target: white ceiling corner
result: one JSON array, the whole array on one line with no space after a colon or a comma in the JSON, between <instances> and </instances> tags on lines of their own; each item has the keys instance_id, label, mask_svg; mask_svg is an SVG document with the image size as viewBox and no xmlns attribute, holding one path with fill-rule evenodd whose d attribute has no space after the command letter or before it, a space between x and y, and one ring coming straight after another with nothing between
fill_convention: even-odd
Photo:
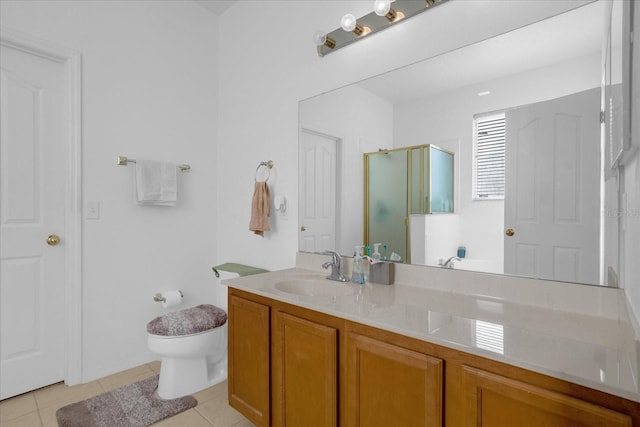
<instances>
[{"instance_id":1,"label":"white ceiling corner","mask_svg":"<svg viewBox=\"0 0 640 427\"><path fill-rule=\"evenodd\" d=\"M204 8L216 14L217 15L221 15L238 0L193 0L198 4Z\"/></svg>"}]
</instances>

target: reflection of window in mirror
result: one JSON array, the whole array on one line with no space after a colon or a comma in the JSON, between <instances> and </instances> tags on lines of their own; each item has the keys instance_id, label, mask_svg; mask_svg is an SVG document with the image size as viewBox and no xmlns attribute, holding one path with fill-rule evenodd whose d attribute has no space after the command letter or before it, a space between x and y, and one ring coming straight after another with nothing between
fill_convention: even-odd
<instances>
[{"instance_id":1,"label":"reflection of window in mirror","mask_svg":"<svg viewBox=\"0 0 640 427\"><path fill-rule=\"evenodd\" d=\"M504 199L505 189L505 113L486 115L479 115L474 117L473 160L473 200Z\"/></svg>"}]
</instances>

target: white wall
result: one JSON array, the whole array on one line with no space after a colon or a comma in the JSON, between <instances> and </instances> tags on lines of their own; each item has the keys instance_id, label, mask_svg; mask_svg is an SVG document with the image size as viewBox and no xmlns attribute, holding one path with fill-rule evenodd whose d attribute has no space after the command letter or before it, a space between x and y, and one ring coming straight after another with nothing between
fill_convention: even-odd
<instances>
[{"instance_id":1,"label":"white wall","mask_svg":"<svg viewBox=\"0 0 640 427\"><path fill-rule=\"evenodd\" d=\"M584 1L547 1L543 0L508 2L500 0L478 1L453 0L381 33L321 58L317 56L310 38L316 29L331 31L338 27L341 16L348 11L359 17L369 11L370 1L314 1L294 2L285 1L241 1L226 12L221 22L220 69L220 136L219 171L221 175L219 194L229 208L221 213L218 224L220 260L250 263L271 269L292 267L297 246L297 222L294 216L275 218L279 231L264 238L254 236L248 230L253 168L261 159L274 159L278 171L277 190L288 196L290 212L297 213L297 105L298 101L413 62L516 28L588 2ZM635 306L640 308L640 272L628 277L626 292L636 300ZM639 230L632 241L640 241ZM639 243L632 243L636 254Z\"/></svg>"},{"instance_id":2,"label":"white wall","mask_svg":"<svg viewBox=\"0 0 640 427\"><path fill-rule=\"evenodd\" d=\"M340 156L342 160L340 164L338 191L339 202L337 202L339 223L336 239L336 249L339 253L353 255L355 245L363 244L363 197L364 187L363 178L364 170L363 153L376 151L380 148L390 148L392 144L393 122L393 109L390 103L356 86L348 87L319 96L307 99L300 103L300 125L341 138Z\"/></svg>"},{"instance_id":3,"label":"white wall","mask_svg":"<svg viewBox=\"0 0 640 427\"><path fill-rule=\"evenodd\" d=\"M297 246L297 177L298 101L330 90L520 26L585 2L567 1L498 2L451 1L411 19L400 25L321 58L317 56L311 37L316 29L332 30L339 26L340 17L349 10L358 17L368 12L371 4L367 1L241 1L228 10L221 21L220 70L220 138L219 169L221 176L219 191L220 198L226 201L228 208L219 218L219 251L221 260L248 263L271 269L292 267ZM265 238L254 236L248 229L253 173L258 161L273 158L278 179L273 184L275 191L288 196L290 214L285 218L276 215L271 221L277 225L278 233L268 233Z\"/></svg>"},{"instance_id":4,"label":"white wall","mask_svg":"<svg viewBox=\"0 0 640 427\"><path fill-rule=\"evenodd\" d=\"M624 269L623 278L627 295L636 318L640 321L640 265L637 260L640 253L640 31L635 30L634 34L633 53L633 71L631 75L633 92L631 96L632 127L631 132L632 144L634 155L624 168L624 185L626 194L621 205L622 231L624 235L623 241L624 259ZM640 8L637 3L634 8L634 25L636 29L640 28Z\"/></svg>"},{"instance_id":5,"label":"white wall","mask_svg":"<svg viewBox=\"0 0 640 427\"><path fill-rule=\"evenodd\" d=\"M151 298L156 291L179 288L185 292L187 304L212 298L214 278L210 269L218 259L215 228L219 200L217 196L216 147L218 91L217 86L217 58L218 18L194 3L179 1L4 1L0 2L1 26L80 51L83 65L82 124L83 200L101 202L100 220L83 220L83 380L86 381L149 361L152 357L146 346L146 323L163 311ZM133 199L133 167L115 166L116 155L189 163L193 172L179 175L179 203L173 208L135 206Z\"/></svg>"},{"instance_id":6,"label":"white wall","mask_svg":"<svg viewBox=\"0 0 640 427\"><path fill-rule=\"evenodd\" d=\"M83 221L84 381L147 361L145 324L162 310L150 300L154 291L179 284L186 293L186 304L213 298L211 265L231 260L272 269L293 267L297 248L298 104L300 100L529 23L588 2L587 0L479 1L453 0L415 18L323 58L317 57L311 38L316 29L334 30L347 10L359 16L369 12L370 1L239 1L219 19L187 1L0 1L0 25L80 51L83 56L83 200L101 202L101 220ZM115 166L115 156L148 157L190 163L194 171L180 177L181 201L176 209L142 208L134 206L131 177L134 168ZM260 239L247 229L255 168L260 160L275 160L271 189L288 197L288 215L271 219L277 230ZM640 310L640 271L628 271L626 291ZM632 264L640 239L640 226L628 238L627 266Z\"/></svg>"}]
</instances>

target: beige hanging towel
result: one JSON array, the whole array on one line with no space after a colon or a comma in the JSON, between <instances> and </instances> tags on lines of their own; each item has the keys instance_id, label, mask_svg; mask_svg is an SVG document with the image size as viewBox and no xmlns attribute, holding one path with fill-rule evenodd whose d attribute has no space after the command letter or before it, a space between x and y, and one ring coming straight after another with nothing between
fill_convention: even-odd
<instances>
[{"instance_id":1,"label":"beige hanging towel","mask_svg":"<svg viewBox=\"0 0 640 427\"><path fill-rule=\"evenodd\" d=\"M255 182L255 187L252 200L251 217L249 228L252 231L257 235L264 236L264 231L269 231L270 229L269 223L270 207L270 194L269 187L266 181L262 181L260 182Z\"/></svg>"}]
</instances>

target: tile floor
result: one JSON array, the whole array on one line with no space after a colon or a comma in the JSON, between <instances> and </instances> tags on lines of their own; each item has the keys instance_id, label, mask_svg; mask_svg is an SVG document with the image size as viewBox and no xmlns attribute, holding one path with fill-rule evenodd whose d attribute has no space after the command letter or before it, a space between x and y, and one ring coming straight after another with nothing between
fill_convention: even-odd
<instances>
[{"instance_id":1,"label":"tile floor","mask_svg":"<svg viewBox=\"0 0 640 427\"><path fill-rule=\"evenodd\" d=\"M88 383L69 387L61 383L56 384L5 400L0 402L0 427L58 427L55 414L58 409L64 406L143 379L159 373L160 362L153 362ZM240 414L228 405L227 394L227 381L194 394L198 402L197 406L193 408L154 424L154 426L163 427L250 427L254 426Z\"/></svg>"}]
</instances>

